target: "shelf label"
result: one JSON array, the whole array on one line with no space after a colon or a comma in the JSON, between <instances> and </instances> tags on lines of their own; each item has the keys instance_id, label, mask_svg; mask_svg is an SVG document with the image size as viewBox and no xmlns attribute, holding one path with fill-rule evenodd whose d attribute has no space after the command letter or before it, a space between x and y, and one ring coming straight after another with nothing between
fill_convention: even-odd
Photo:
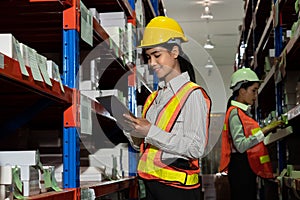
<instances>
[{"instance_id":1,"label":"shelf label","mask_svg":"<svg viewBox=\"0 0 300 200\"><path fill-rule=\"evenodd\" d=\"M64 92L64 87L61 80L60 75L59 68L56 64L54 65L53 66L53 71L55 79L54 77L54 79L59 82L61 90L64 94L65 90Z\"/></svg>"},{"instance_id":2,"label":"shelf label","mask_svg":"<svg viewBox=\"0 0 300 200\"><path fill-rule=\"evenodd\" d=\"M0 69L4 69L4 57L1 53L0 56Z\"/></svg>"},{"instance_id":3,"label":"shelf label","mask_svg":"<svg viewBox=\"0 0 300 200\"><path fill-rule=\"evenodd\" d=\"M91 46L93 46L93 26L92 21L93 23L93 17L90 12L82 2L80 2L81 20L81 26L80 30L81 34L81 38L87 43Z\"/></svg>"},{"instance_id":4,"label":"shelf label","mask_svg":"<svg viewBox=\"0 0 300 200\"><path fill-rule=\"evenodd\" d=\"M49 77L47 70L47 58L39 54L37 54L37 59L39 70L40 70L46 84L50 86L52 86L52 83Z\"/></svg>"},{"instance_id":5,"label":"shelf label","mask_svg":"<svg viewBox=\"0 0 300 200\"><path fill-rule=\"evenodd\" d=\"M91 100L87 96L80 94L80 115L81 129L81 133L86 133L84 134L92 135L92 117Z\"/></svg>"},{"instance_id":6,"label":"shelf label","mask_svg":"<svg viewBox=\"0 0 300 200\"><path fill-rule=\"evenodd\" d=\"M29 76L29 74L25 66L24 60L21 53L19 42L17 40L13 40L14 44L12 45L16 48L15 49L17 56L17 60L18 60L21 71L22 74L26 76Z\"/></svg>"},{"instance_id":7,"label":"shelf label","mask_svg":"<svg viewBox=\"0 0 300 200\"><path fill-rule=\"evenodd\" d=\"M43 79L38 66L37 59L37 55L35 54L37 54L35 50L29 47L27 48L28 52L29 66L31 69L31 70L33 77L34 80L43 82Z\"/></svg>"}]
</instances>

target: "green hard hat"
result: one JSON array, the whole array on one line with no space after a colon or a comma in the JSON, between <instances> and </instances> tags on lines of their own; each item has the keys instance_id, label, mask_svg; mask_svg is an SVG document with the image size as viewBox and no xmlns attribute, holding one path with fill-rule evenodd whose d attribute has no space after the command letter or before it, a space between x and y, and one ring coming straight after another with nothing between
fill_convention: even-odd
<instances>
[{"instance_id":1,"label":"green hard hat","mask_svg":"<svg viewBox=\"0 0 300 200\"><path fill-rule=\"evenodd\" d=\"M234 91L238 90L240 87L242 83L247 82L261 82L255 72L253 71L249 68L242 68L240 69L239 69L232 74L231 79L230 89L232 89Z\"/></svg>"}]
</instances>

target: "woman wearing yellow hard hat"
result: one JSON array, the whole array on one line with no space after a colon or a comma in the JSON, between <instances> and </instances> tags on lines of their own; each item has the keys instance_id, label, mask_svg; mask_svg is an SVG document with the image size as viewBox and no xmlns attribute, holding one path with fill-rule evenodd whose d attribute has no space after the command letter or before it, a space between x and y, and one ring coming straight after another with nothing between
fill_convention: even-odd
<instances>
[{"instance_id":1,"label":"woman wearing yellow hard hat","mask_svg":"<svg viewBox=\"0 0 300 200\"><path fill-rule=\"evenodd\" d=\"M193 67L190 62L186 59L181 47L181 43L188 41L181 27L174 19L167 17L160 16L152 19L145 28L143 38L139 47L143 49L146 60L149 66L156 74L160 81L158 90L149 95L144 105L142 118L135 118L126 115L129 124L133 130L126 134L134 148L140 151L141 156L137 167L138 175L144 182L146 190L146 200L163 200L167 199L178 200L186 199L193 200L200 200L199 167L199 159L203 155L204 149L208 139L208 133L211 102L209 97L203 89L195 83L195 78Z\"/></svg>"},{"instance_id":2,"label":"woman wearing yellow hard hat","mask_svg":"<svg viewBox=\"0 0 300 200\"><path fill-rule=\"evenodd\" d=\"M255 103L257 96L260 83L261 82L254 71L249 68L241 68L232 74L230 88L234 91L228 102L223 131L222 132L222 147L220 165L220 172L227 172L230 186L232 200L257 200L257 189L256 180L257 176L264 178L273 178L273 173L269 155L266 147L263 142L264 138L264 135L275 129L280 125L282 125L282 121L276 121L261 129L259 125L252 117L251 112L251 106Z\"/></svg>"}]
</instances>

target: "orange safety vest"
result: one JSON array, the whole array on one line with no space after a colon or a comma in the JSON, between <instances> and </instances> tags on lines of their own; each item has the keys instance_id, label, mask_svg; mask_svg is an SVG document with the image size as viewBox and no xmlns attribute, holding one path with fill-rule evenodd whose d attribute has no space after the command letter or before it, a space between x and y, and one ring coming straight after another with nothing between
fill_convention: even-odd
<instances>
[{"instance_id":1,"label":"orange safety vest","mask_svg":"<svg viewBox=\"0 0 300 200\"><path fill-rule=\"evenodd\" d=\"M184 188L188 188L190 189L199 187L199 174L200 170L199 165L199 159L194 159L189 161L191 167L192 168L188 170L176 168L165 164L161 161L161 157L162 151L156 147L152 145L148 144L144 150L144 143L142 143L141 148L141 158L140 158L137 170L138 170L138 174L141 178L149 180L157 180L164 183L175 187ZM197 89L201 90L205 98L208 107L210 112L210 106L211 102L207 94L201 87L194 83L188 82L180 88L176 94L172 97L160 112L158 116L155 124L160 128L165 131L170 132L180 112L191 92ZM145 117L148 110L154 101L156 97L158 92L156 90L148 97L145 103L143 111L143 117ZM207 116L208 121L206 129L206 143L208 139L209 117L210 113L208 111Z\"/></svg>"},{"instance_id":2,"label":"orange safety vest","mask_svg":"<svg viewBox=\"0 0 300 200\"><path fill-rule=\"evenodd\" d=\"M233 144L230 133L229 126L229 119L230 113L233 109L237 108L239 117L241 121L244 131L245 137L249 138L248 137L257 133L260 129L259 124L253 119L246 114L240 109L232 105L228 110L226 114L223 131L222 132L222 147L220 164L219 171L223 172L228 170L228 165L230 161L231 150L231 146L233 146ZM252 170L255 174L263 178L273 178L272 166L270 160L266 146L261 142L246 151L249 163Z\"/></svg>"}]
</instances>

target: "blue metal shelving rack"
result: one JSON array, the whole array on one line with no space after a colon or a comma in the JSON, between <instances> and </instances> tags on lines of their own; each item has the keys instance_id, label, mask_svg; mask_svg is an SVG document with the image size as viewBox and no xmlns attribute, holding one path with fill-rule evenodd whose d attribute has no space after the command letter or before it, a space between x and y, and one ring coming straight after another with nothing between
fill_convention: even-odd
<instances>
[{"instance_id":1,"label":"blue metal shelving rack","mask_svg":"<svg viewBox=\"0 0 300 200\"><path fill-rule=\"evenodd\" d=\"M79 18L80 4L80 0L72 0L72 6L63 11L63 17L63 74L62 76L63 84L74 89L75 92L78 88L76 78L79 68L79 30L80 22ZM70 113L74 114L72 107L67 114L65 113L63 136L63 188L80 188L80 147L79 134L80 127L77 119L79 116L77 112L74 116L70 117ZM137 154L131 147L129 150L130 154L129 157L130 175L136 175L136 170ZM130 85L128 89L129 93L131 99L136 99L135 90L136 85ZM158 0L150 0L156 14L158 16ZM135 1L129 0L128 1L134 11L135 8ZM73 108L77 109L78 99L73 102ZM136 105L130 108L132 112L136 113ZM73 98L78 98L78 94L76 91Z\"/></svg>"},{"instance_id":2,"label":"blue metal shelving rack","mask_svg":"<svg viewBox=\"0 0 300 200\"><path fill-rule=\"evenodd\" d=\"M279 16L277 16L278 21L277 25L274 30L274 35L275 57L279 57L282 52L283 48L283 44L282 35L283 35L282 30L282 17L279 13L275 13ZM286 145L284 141L279 141L277 142L278 166L278 170L281 172L285 167L286 169ZM278 82L280 83L276 83L275 88L276 102L276 106L277 114L279 117L282 113L283 115L282 104L282 86L283 88L282 82ZM274 0L275 5L277 0Z\"/></svg>"},{"instance_id":3,"label":"blue metal shelving rack","mask_svg":"<svg viewBox=\"0 0 300 200\"><path fill-rule=\"evenodd\" d=\"M64 84L71 88L78 89L78 83L76 83L76 78L79 68L79 20L80 0L73 0L72 8L65 9L63 19L64 23L63 38L63 84ZM78 129L80 129L77 122L78 114L77 108L75 115L68 119L63 120L70 120L67 126L64 127L63 132L63 188L78 188L80 185L80 181L79 177L80 173L80 146ZM73 101L73 108L77 106L77 101ZM73 96L77 99L77 94ZM73 114L72 109L69 111ZM65 114L65 116L71 117L70 116Z\"/></svg>"}]
</instances>

